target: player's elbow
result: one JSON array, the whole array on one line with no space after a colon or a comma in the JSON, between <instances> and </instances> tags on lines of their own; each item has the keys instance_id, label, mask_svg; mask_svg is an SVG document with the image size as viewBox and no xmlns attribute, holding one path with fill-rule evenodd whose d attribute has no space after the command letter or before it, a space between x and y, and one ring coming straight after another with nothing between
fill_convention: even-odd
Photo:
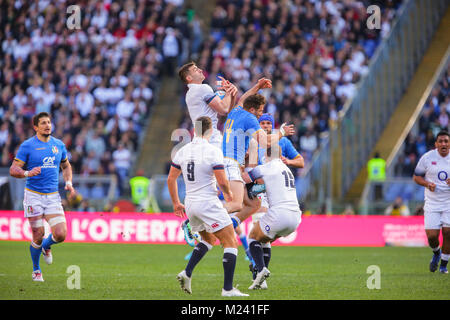
<instances>
[{"instance_id":1,"label":"player's elbow","mask_svg":"<svg viewBox=\"0 0 450 320\"><path fill-rule=\"evenodd\" d=\"M223 103L221 103L221 106L219 110L217 110L218 114L222 116L227 115L227 114L229 111L229 106L228 106Z\"/></svg>"},{"instance_id":2,"label":"player's elbow","mask_svg":"<svg viewBox=\"0 0 450 320\"><path fill-rule=\"evenodd\" d=\"M11 166L9 170L10 177L11 176L16 178L20 178L20 176L19 176L17 171L18 171L16 166L12 165Z\"/></svg>"}]
</instances>

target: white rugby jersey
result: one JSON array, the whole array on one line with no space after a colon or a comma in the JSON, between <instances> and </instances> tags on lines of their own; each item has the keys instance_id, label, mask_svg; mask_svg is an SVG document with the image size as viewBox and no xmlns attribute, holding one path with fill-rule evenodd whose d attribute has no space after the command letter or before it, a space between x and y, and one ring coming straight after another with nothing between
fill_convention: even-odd
<instances>
[{"instance_id":1,"label":"white rugby jersey","mask_svg":"<svg viewBox=\"0 0 450 320\"><path fill-rule=\"evenodd\" d=\"M276 210L283 210L300 211L300 210L297 198L295 183L295 179L289 168L279 159L275 159L258 166L249 172L249 176L253 181L260 178L263 178L266 188L266 192L269 208Z\"/></svg>"},{"instance_id":2,"label":"white rugby jersey","mask_svg":"<svg viewBox=\"0 0 450 320\"><path fill-rule=\"evenodd\" d=\"M213 199L217 199L217 191L214 170L224 169L224 161L222 151L209 143L206 139L195 137L192 142L182 147L176 154L172 161L172 166L181 170L186 187L186 199L193 201L201 200L206 201Z\"/></svg>"},{"instance_id":3,"label":"white rugby jersey","mask_svg":"<svg viewBox=\"0 0 450 320\"><path fill-rule=\"evenodd\" d=\"M443 157L438 153L437 148L426 153L420 158L415 170L414 174L418 176L423 176L427 181L432 182L437 186L434 192L432 192L427 188L425 188L425 201L424 210L435 210L440 211L450 207L450 186L447 185L446 180L450 178L450 153L445 157Z\"/></svg>"},{"instance_id":4,"label":"white rugby jersey","mask_svg":"<svg viewBox=\"0 0 450 320\"><path fill-rule=\"evenodd\" d=\"M192 123L194 124L196 119L200 117L205 116L209 117L212 121L212 128L217 130L217 125L218 121L217 112L208 106L209 104L216 95L211 87L207 84L188 84L188 90L186 94L185 101L187 105Z\"/></svg>"}]
</instances>

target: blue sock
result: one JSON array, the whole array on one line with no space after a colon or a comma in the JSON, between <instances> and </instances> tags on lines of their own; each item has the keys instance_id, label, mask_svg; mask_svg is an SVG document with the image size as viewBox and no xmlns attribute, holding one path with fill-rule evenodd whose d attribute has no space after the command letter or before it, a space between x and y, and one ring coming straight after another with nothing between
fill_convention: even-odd
<instances>
[{"instance_id":1,"label":"blue sock","mask_svg":"<svg viewBox=\"0 0 450 320\"><path fill-rule=\"evenodd\" d=\"M235 216L231 216L231 219L233 224L233 228L235 228L242 222Z\"/></svg>"},{"instance_id":2,"label":"blue sock","mask_svg":"<svg viewBox=\"0 0 450 320\"><path fill-rule=\"evenodd\" d=\"M50 249L51 245L56 244L54 243L58 243L53 239L51 232L48 237L43 240L42 247L46 250Z\"/></svg>"},{"instance_id":3,"label":"blue sock","mask_svg":"<svg viewBox=\"0 0 450 320\"><path fill-rule=\"evenodd\" d=\"M240 236L239 234L239 238L245 250L245 252L250 261L254 266L255 264L252 257L249 249L249 245L248 244L246 235L243 232Z\"/></svg>"},{"instance_id":4,"label":"blue sock","mask_svg":"<svg viewBox=\"0 0 450 320\"><path fill-rule=\"evenodd\" d=\"M30 244L30 252L33 265L33 271L40 270L40 257L42 250L40 245L39 248L32 247L34 246Z\"/></svg>"}]
</instances>

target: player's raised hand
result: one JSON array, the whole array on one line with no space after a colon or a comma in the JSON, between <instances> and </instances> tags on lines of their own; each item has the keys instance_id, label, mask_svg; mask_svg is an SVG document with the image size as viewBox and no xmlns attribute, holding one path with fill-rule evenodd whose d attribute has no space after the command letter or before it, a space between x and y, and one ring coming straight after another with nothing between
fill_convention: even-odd
<instances>
[{"instance_id":1,"label":"player's raised hand","mask_svg":"<svg viewBox=\"0 0 450 320\"><path fill-rule=\"evenodd\" d=\"M280 132L281 132L283 136L290 136L294 134L295 132L294 125L288 125L285 123L283 123L280 128Z\"/></svg>"},{"instance_id":2,"label":"player's raised hand","mask_svg":"<svg viewBox=\"0 0 450 320\"><path fill-rule=\"evenodd\" d=\"M260 78L262 79L259 79L257 84L260 90L261 89L272 88L272 81L270 79L264 78Z\"/></svg>"},{"instance_id":3,"label":"player's raised hand","mask_svg":"<svg viewBox=\"0 0 450 320\"><path fill-rule=\"evenodd\" d=\"M233 97L237 95L238 91L237 87L235 85L231 84L232 85L228 87L225 91L230 95Z\"/></svg>"},{"instance_id":4,"label":"player's raised hand","mask_svg":"<svg viewBox=\"0 0 450 320\"><path fill-rule=\"evenodd\" d=\"M181 218L185 217L185 206L183 204L179 203L173 205L174 209L174 214L177 216Z\"/></svg>"},{"instance_id":5,"label":"player's raised hand","mask_svg":"<svg viewBox=\"0 0 450 320\"><path fill-rule=\"evenodd\" d=\"M35 167L29 171L28 172L28 177L31 177L39 175L41 172L41 167L37 166L39 167Z\"/></svg>"}]
</instances>

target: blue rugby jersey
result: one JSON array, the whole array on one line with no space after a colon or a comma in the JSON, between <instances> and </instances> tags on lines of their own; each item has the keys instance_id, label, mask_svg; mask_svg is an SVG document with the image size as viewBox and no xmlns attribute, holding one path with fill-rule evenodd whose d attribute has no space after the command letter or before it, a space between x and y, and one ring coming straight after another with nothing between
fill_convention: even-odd
<instances>
[{"instance_id":1,"label":"blue rugby jersey","mask_svg":"<svg viewBox=\"0 0 450 320\"><path fill-rule=\"evenodd\" d=\"M279 145L281 149L282 156L290 160L297 158L300 154L299 153L294 147L289 139L285 137L282 137L279 141ZM261 148L259 145L258 150L258 165L264 164L265 160L265 150L267 149Z\"/></svg>"},{"instance_id":2,"label":"blue rugby jersey","mask_svg":"<svg viewBox=\"0 0 450 320\"><path fill-rule=\"evenodd\" d=\"M27 178L25 188L31 191L39 193L46 194L58 192L58 180L60 163L67 160L67 151L65 145L61 140L51 137L48 142L44 142L38 139L37 136L33 136L22 143L20 146L15 159L25 164L24 169L31 170L36 167L41 167L41 173L36 176Z\"/></svg>"},{"instance_id":3,"label":"blue rugby jersey","mask_svg":"<svg viewBox=\"0 0 450 320\"><path fill-rule=\"evenodd\" d=\"M239 164L244 165L245 163L245 155L248 149L250 140L253 133L259 130L262 130L256 116L249 112L244 110L242 106L238 106L230 111L224 126L223 147L223 153L224 157L233 159L239 162Z\"/></svg>"}]
</instances>

